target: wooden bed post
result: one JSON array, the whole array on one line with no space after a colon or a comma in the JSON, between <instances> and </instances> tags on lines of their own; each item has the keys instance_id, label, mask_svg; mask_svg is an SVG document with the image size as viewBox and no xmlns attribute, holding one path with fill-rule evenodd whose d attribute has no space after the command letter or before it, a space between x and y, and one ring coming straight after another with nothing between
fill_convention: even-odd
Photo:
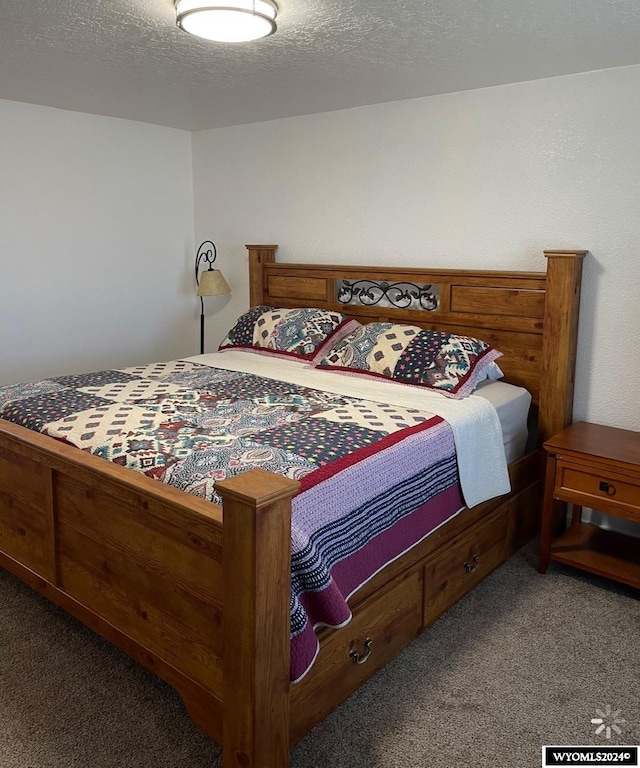
<instances>
[{"instance_id":1,"label":"wooden bed post","mask_svg":"<svg viewBox=\"0 0 640 768\"><path fill-rule=\"evenodd\" d=\"M582 267L582 262L587 250L560 251L546 250L544 256L548 259L544 319L544 332L540 403L540 420L538 434L541 443L571 423L572 417L574 384Z\"/></svg>"},{"instance_id":2,"label":"wooden bed post","mask_svg":"<svg viewBox=\"0 0 640 768\"><path fill-rule=\"evenodd\" d=\"M249 253L249 276L250 298L250 306L255 306L261 304L263 300L264 290L264 283L262 266L267 263L271 263L275 262L275 255L278 245L245 245Z\"/></svg>"},{"instance_id":3,"label":"wooden bed post","mask_svg":"<svg viewBox=\"0 0 640 768\"><path fill-rule=\"evenodd\" d=\"M223 768L284 768L289 765L290 612L291 548L291 499L300 487L298 482L257 469L222 481L215 486L223 498L223 562L224 572L223 639Z\"/></svg>"}]
</instances>

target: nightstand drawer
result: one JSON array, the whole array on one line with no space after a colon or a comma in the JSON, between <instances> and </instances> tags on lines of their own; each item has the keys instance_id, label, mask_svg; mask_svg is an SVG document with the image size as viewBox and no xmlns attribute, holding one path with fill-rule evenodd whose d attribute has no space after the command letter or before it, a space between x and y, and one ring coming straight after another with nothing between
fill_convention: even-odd
<instances>
[{"instance_id":1,"label":"nightstand drawer","mask_svg":"<svg viewBox=\"0 0 640 768\"><path fill-rule=\"evenodd\" d=\"M605 512L609 511L633 519L640 518L640 479L624 477L608 471L586 465L577 466L559 458L556 467L555 495L583 506L587 506Z\"/></svg>"}]
</instances>

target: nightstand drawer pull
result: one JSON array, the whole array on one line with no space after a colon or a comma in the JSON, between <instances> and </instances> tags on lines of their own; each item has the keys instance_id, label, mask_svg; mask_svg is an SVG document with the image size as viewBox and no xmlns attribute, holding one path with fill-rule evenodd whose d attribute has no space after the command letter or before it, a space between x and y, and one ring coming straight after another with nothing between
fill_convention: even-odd
<instances>
[{"instance_id":1,"label":"nightstand drawer pull","mask_svg":"<svg viewBox=\"0 0 640 768\"><path fill-rule=\"evenodd\" d=\"M367 637L364 642L364 653L362 656L355 650L350 651L349 656L353 661L355 663L359 665L364 664L368 659L371 654L372 640Z\"/></svg>"},{"instance_id":2,"label":"nightstand drawer pull","mask_svg":"<svg viewBox=\"0 0 640 768\"><path fill-rule=\"evenodd\" d=\"M609 496L614 496L616 492L615 486L608 482L604 481L600 481L599 486L599 490L605 493Z\"/></svg>"},{"instance_id":3,"label":"nightstand drawer pull","mask_svg":"<svg viewBox=\"0 0 640 768\"><path fill-rule=\"evenodd\" d=\"M479 567L480 561L479 555L475 554L470 562L465 562L464 565L465 570L469 573L472 573Z\"/></svg>"}]
</instances>

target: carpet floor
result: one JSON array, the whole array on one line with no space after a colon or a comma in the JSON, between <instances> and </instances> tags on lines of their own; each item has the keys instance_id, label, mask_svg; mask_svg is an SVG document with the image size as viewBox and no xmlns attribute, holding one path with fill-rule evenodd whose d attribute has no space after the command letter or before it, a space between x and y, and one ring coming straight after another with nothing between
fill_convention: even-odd
<instances>
[{"instance_id":1,"label":"carpet floor","mask_svg":"<svg viewBox=\"0 0 640 768\"><path fill-rule=\"evenodd\" d=\"M640 605L638 591L552 563L546 577L536 573L536 549L532 543L504 564L299 743L291 753L292 768L530 768L541 765L541 745L640 744ZM0 768L221 768L221 750L191 724L178 697L170 688L7 573L0 571ZM621 734L596 734L591 719L608 709L619 714Z\"/></svg>"}]
</instances>

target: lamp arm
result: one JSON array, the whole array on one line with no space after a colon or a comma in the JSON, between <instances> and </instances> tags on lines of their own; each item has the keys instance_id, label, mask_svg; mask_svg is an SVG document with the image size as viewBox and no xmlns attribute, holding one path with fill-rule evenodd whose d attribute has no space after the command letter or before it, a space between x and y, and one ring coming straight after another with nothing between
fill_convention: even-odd
<instances>
[{"instance_id":1,"label":"lamp arm","mask_svg":"<svg viewBox=\"0 0 640 768\"><path fill-rule=\"evenodd\" d=\"M196 255L195 266L195 277L196 283L199 287L199 281L200 265L204 260L208 265L207 270L213 270L213 265L217 257L217 252L215 244L211 240L206 240L199 247Z\"/></svg>"}]
</instances>

